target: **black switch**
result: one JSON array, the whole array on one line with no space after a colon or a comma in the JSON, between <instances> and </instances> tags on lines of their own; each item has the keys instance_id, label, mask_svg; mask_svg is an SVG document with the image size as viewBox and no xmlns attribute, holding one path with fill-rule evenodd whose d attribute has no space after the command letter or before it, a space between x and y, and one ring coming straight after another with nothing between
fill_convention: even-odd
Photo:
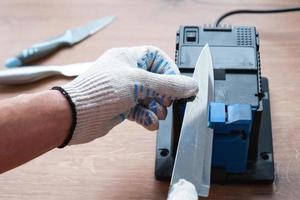
<instances>
[{"instance_id":1,"label":"black switch","mask_svg":"<svg viewBox=\"0 0 300 200\"><path fill-rule=\"evenodd\" d=\"M196 31L187 31L186 34L186 41L189 42L196 42Z\"/></svg>"}]
</instances>

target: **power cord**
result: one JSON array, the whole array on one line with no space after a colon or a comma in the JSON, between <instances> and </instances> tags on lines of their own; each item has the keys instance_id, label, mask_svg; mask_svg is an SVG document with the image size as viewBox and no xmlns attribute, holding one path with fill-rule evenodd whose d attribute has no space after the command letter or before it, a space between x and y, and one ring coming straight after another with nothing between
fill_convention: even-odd
<instances>
[{"instance_id":1,"label":"power cord","mask_svg":"<svg viewBox=\"0 0 300 200\"><path fill-rule=\"evenodd\" d=\"M300 7L290 7L288 8L269 9L243 9L233 10L226 13L225 13L216 20L215 25L216 27L220 25L221 21L225 19L226 17L237 14L273 14L278 13L291 12L300 11Z\"/></svg>"}]
</instances>

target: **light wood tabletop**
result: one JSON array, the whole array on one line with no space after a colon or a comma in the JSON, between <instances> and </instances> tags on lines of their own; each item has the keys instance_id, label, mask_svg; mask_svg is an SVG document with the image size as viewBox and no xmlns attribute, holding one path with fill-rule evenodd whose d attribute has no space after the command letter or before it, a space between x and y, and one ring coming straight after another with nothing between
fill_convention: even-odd
<instances>
[{"instance_id":1,"label":"light wood tabletop","mask_svg":"<svg viewBox=\"0 0 300 200\"><path fill-rule=\"evenodd\" d=\"M5 59L15 54L24 48L58 34L70 28L82 25L92 20L100 18L106 15L114 15L118 18L105 29L76 46L62 50L53 55L35 64L64 64L93 61L107 49L114 47L150 44L158 46L166 51L170 56L174 57L176 31L181 24L197 25L213 23L218 16L228 10L240 8L272 8L299 5L299 0L289 0L285 1L275 0L262 1L232 0L215 1L199 0L158 0L148 1L132 0L128 1L116 0L56 0L50 1L28 0L0 0L0 68L4 70ZM88 144L68 147L61 150L56 149L18 168L0 175L0 200L54 199L59 200L73 199L103 199L107 200L120 199L166 199L168 188L168 182L162 183L155 180L154 175L155 145L156 135L131 122L126 122L114 128L107 136ZM241 15L228 18L224 22L236 25L255 25L260 34L260 45L262 64L262 74L269 78L271 99L272 123L276 169L276 181L272 186L258 185L213 185L208 199L242 199L246 200L259 199L300 199L300 88L300 13L287 13L274 15ZM54 77L32 84L17 86L0 86L0 100L24 93L30 93L48 89L52 86L60 85L70 80L59 77Z\"/></svg>"}]
</instances>

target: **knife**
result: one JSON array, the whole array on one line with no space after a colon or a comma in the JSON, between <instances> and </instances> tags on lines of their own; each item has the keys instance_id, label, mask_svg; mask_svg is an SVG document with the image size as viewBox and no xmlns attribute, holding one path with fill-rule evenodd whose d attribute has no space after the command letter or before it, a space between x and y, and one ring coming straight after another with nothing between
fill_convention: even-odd
<instances>
[{"instance_id":1,"label":"knife","mask_svg":"<svg viewBox=\"0 0 300 200\"><path fill-rule=\"evenodd\" d=\"M1 71L0 72L0 84L5 85L15 85L27 83L31 83L47 77L59 75L70 77L78 76L88 70L93 64L93 62L88 62L86 63L80 63L61 66L57 65L58 66L44 66L26 67L20 68L8 69Z\"/></svg>"},{"instance_id":2,"label":"knife","mask_svg":"<svg viewBox=\"0 0 300 200\"><path fill-rule=\"evenodd\" d=\"M106 16L106 17L93 21L88 24L84 26L68 30L63 34L53 38L44 42L39 43L35 44L29 48L22 51L18 56L10 58L5 62L5 66L10 68L25 65L48 55L66 46L71 46L87 38L106 26L111 23L115 16Z\"/></svg>"},{"instance_id":3,"label":"knife","mask_svg":"<svg viewBox=\"0 0 300 200\"><path fill-rule=\"evenodd\" d=\"M196 64L193 77L198 83L200 90L193 102L189 102L187 103L181 130L171 181L171 185L173 185L179 181L179 179L184 179L192 183L195 187L199 196L206 197L208 196L210 184L211 158L212 152L213 131L208 126L208 106L210 102L214 100L214 81L212 60L210 50L207 43L203 48Z\"/></svg>"}]
</instances>

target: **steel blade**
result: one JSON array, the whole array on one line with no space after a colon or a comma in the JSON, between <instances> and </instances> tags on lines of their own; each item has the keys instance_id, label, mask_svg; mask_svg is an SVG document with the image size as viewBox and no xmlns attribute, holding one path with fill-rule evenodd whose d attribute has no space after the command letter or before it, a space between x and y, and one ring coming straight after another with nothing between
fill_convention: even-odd
<instances>
[{"instance_id":1,"label":"steel blade","mask_svg":"<svg viewBox=\"0 0 300 200\"><path fill-rule=\"evenodd\" d=\"M77 43L95 33L109 24L113 21L115 17L113 16L107 16L98 20L93 21L86 25L81 27L76 28L69 30L65 33L65 36L67 40L70 45Z\"/></svg>"},{"instance_id":2,"label":"steel blade","mask_svg":"<svg viewBox=\"0 0 300 200\"><path fill-rule=\"evenodd\" d=\"M213 100L214 92L214 82L212 60L210 50L207 43L202 50L195 67L193 77L198 83L200 89L194 101L187 103L183 121L177 151L172 177L171 184L172 185L179 181L179 179L185 179L195 185L197 192L199 196L207 197L209 192L210 182L211 161L213 132L208 126L208 108L209 102Z\"/></svg>"}]
</instances>

